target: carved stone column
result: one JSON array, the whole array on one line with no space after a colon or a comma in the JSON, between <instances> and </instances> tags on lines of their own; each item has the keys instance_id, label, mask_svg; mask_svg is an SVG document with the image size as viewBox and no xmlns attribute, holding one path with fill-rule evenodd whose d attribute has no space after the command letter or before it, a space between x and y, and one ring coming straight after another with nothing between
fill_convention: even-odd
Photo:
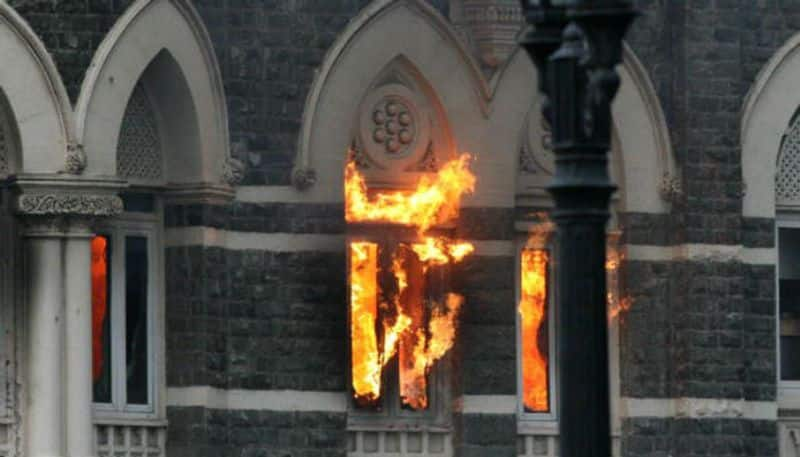
<instances>
[{"instance_id":1,"label":"carved stone column","mask_svg":"<svg viewBox=\"0 0 800 457\"><path fill-rule=\"evenodd\" d=\"M65 413L67 445L67 456L72 457L89 457L95 455L94 448L92 416L93 385L92 370L92 310L91 287L91 239L93 235L89 227L88 220L72 219L66 239L64 252L65 258L64 286L65 296L65 316L66 384Z\"/></svg>"},{"instance_id":2,"label":"carved stone column","mask_svg":"<svg viewBox=\"0 0 800 457\"><path fill-rule=\"evenodd\" d=\"M25 233L27 265L26 343L27 367L24 404L26 413L24 426L26 431L25 455L32 457L52 457L65 455L63 393L64 325L63 262L60 226L64 221L60 218L38 218L26 221L27 229Z\"/></svg>"},{"instance_id":3,"label":"carved stone column","mask_svg":"<svg viewBox=\"0 0 800 457\"><path fill-rule=\"evenodd\" d=\"M27 314L28 338L26 348L27 352L25 450L28 457L53 457L57 456L88 457L95 455L92 419L92 357L91 258L90 243L92 235L91 222L94 218L112 216L122 211L122 201L116 195L105 193L95 194L57 190L47 192L39 190L19 195L17 199L17 212L25 225L28 269L26 275L28 293Z\"/></svg>"}]
</instances>

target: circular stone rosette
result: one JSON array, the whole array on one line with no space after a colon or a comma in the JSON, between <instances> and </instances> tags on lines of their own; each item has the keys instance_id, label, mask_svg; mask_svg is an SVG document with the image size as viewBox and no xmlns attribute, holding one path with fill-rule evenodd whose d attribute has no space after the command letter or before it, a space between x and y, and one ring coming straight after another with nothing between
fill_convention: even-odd
<instances>
[{"instance_id":1,"label":"circular stone rosette","mask_svg":"<svg viewBox=\"0 0 800 457\"><path fill-rule=\"evenodd\" d=\"M368 158L382 168L386 169L406 166L421 159L430 140L430 119L427 106L419 97L406 87L398 84L390 84L376 89L365 99L361 106L360 123L360 131L361 143Z\"/></svg>"}]
</instances>

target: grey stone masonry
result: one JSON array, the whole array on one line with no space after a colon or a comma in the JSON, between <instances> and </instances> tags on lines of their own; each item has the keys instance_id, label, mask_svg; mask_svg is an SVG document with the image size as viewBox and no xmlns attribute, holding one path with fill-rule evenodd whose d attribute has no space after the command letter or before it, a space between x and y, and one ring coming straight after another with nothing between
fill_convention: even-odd
<instances>
[{"instance_id":1,"label":"grey stone masonry","mask_svg":"<svg viewBox=\"0 0 800 457\"><path fill-rule=\"evenodd\" d=\"M745 420L740 419L639 418L624 420L622 430L622 457L653 457L676 456L684 457L701 456L713 456L774 457L778 455L777 423L770 421Z\"/></svg>"},{"instance_id":2,"label":"grey stone masonry","mask_svg":"<svg viewBox=\"0 0 800 457\"><path fill-rule=\"evenodd\" d=\"M456 349L462 364L459 388L466 394L501 394L512 395L516 393L516 310L515 287L515 257L495 257L471 256L466 258L462 264L455 267L453 277L458 279L453 288L465 296L465 304L461 317L461 332Z\"/></svg>"},{"instance_id":3,"label":"grey stone masonry","mask_svg":"<svg viewBox=\"0 0 800 457\"><path fill-rule=\"evenodd\" d=\"M773 267L748 265L736 262L700 261L658 262L627 261L624 266L625 289L632 301L631 309L621 317L621 358L622 392L624 396L652 398L657 397L673 398L686 397L744 399L754 401L775 401L775 292Z\"/></svg>"},{"instance_id":4,"label":"grey stone masonry","mask_svg":"<svg viewBox=\"0 0 800 457\"><path fill-rule=\"evenodd\" d=\"M456 455L463 457L516 457L517 452L516 443L516 415L496 415L462 414L455 417L456 431L454 440Z\"/></svg>"},{"instance_id":5,"label":"grey stone masonry","mask_svg":"<svg viewBox=\"0 0 800 457\"><path fill-rule=\"evenodd\" d=\"M190 247L167 249L167 269L170 274L167 289L167 322L168 386L206 385L234 389L276 389L342 391L346 389L346 283L343 254L310 252L278 253L254 250L233 251L217 248Z\"/></svg>"},{"instance_id":6,"label":"grey stone masonry","mask_svg":"<svg viewBox=\"0 0 800 457\"><path fill-rule=\"evenodd\" d=\"M339 413L254 411L256 410L231 411L197 408L169 407L168 411L169 429L167 454L173 457L214 457L218 456L257 457L279 456L286 457L344 457L346 453L345 415Z\"/></svg>"}]
</instances>

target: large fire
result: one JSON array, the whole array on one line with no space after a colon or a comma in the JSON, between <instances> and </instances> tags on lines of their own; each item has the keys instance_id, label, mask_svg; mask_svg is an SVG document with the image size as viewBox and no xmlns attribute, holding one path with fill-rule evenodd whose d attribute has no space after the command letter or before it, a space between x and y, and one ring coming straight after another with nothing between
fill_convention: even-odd
<instances>
[{"instance_id":1,"label":"large fire","mask_svg":"<svg viewBox=\"0 0 800 457\"><path fill-rule=\"evenodd\" d=\"M542 351L540 345L540 332L546 319L548 290L548 272L549 255L547 251L540 249L527 249L522 251L521 288L521 298L519 308L523 346L522 359L523 402L527 410L534 412L549 412L548 354Z\"/></svg>"},{"instance_id":2,"label":"large fire","mask_svg":"<svg viewBox=\"0 0 800 457\"><path fill-rule=\"evenodd\" d=\"M550 256L546 248L554 227L544 214L539 214L539 218L545 221L533 227L527 245L531 247L523 250L521 256L521 297L519 306L522 347L521 355L522 363L522 375L523 405L527 411L537 413L548 412L550 408L549 354L547 352L548 301L550 284L548 276ZM624 257L617 248L612 246L608 249L606 262L607 282L607 314L610 323L631 307L632 303L631 298L619 296L619 269Z\"/></svg>"},{"instance_id":3,"label":"large fire","mask_svg":"<svg viewBox=\"0 0 800 457\"><path fill-rule=\"evenodd\" d=\"M450 292L441 303L430 294L427 288L432 269L459 262L475 250L470 243L426 235L429 229L457 217L461 198L474 190L476 179L469 169L470 156L466 154L445 164L435 176L423 176L412 192L394 191L369 194L365 180L351 160L345 169L346 221L351 222L383 222L417 228L417 241L399 244L392 254L391 272L397 288L391 304L383 303L378 307L378 244L353 241L350 246L351 373L355 399L362 404L374 404L381 397L381 380L383 369L394 356L398 354L400 396L404 405L417 410L428 408L427 378L434 364L448 353L455 341L457 317L464 298Z\"/></svg>"},{"instance_id":4,"label":"large fire","mask_svg":"<svg viewBox=\"0 0 800 457\"><path fill-rule=\"evenodd\" d=\"M408 226L415 226L421 235L433 226L454 219L458 214L461 199L465 194L473 191L477 179L469 170L470 154L463 154L457 159L446 163L434 177L423 176L413 192L396 191L378 193L370 198L364 177L358 171L355 162L351 161L346 166L345 177L346 218L347 222L385 222Z\"/></svg>"}]
</instances>

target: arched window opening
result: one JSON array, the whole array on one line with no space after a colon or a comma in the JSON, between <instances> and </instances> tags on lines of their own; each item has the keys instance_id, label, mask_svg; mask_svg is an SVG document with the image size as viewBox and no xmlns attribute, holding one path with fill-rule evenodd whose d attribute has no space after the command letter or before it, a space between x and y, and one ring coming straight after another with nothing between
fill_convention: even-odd
<instances>
[{"instance_id":1,"label":"arched window opening","mask_svg":"<svg viewBox=\"0 0 800 457\"><path fill-rule=\"evenodd\" d=\"M130 189L122 194L125 213L99 227L92 241L92 362L93 394L96 410L101 416L120 417L160 418L159 389L163 388L159 376L163 369L156 364L161 338L159 334L162 326L156 319L163 302L161 252L162 204L159 194L165 183L167 168L164 161L165 129L159 109L161 103L148 92L148 85L160 84L153 61L131 93L120 128L117 149L117 175L130 183Z\"/></svg>"},{"instance_id":2,"label":"arched window opening","mask_svg":"<svg viewBox=\"0 0 800 457\"><path fill-rule=\"evenodd\" d=\"M795 113L782 139L778 156L775 180L775 194L777 213L778 273L778 295L779 363L778 369L780 386L788 392L796 392L800 395L800 300L800 271L797 267L800 263L800 179L800 117Z\"/></svg>"}]
</instances>

